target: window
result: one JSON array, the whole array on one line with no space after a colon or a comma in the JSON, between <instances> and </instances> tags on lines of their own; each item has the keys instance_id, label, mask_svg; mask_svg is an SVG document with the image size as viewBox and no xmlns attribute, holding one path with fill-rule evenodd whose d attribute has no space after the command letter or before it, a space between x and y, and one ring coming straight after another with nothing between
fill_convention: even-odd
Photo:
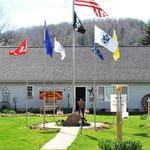
<instances>
[{"instance_id":1,"label":"window","mask_svg":"<svg viewBox=\"0 0 150 150\"><path fill-rule=\"evenodd\" d=\"M32 99L34 95L33 94L33 86L32 85L28 85L27 88L27 97L30 99Z\"/></svg>"},{"instance_id":2,"label":"window","mask_svg":"<svg viewBox=\"0 0 150 150\"><path fill-rule=\"evenodd\" d=\"M103 87L98 87L98 100L101 101L110 101L111 96L112 94L116 94L115 86L105 86ZM125 94L126 94L128 98L128 87L126 86L122 86L122 92L120 93Z\"/></svg>"},{"instance_id":3,"label":"window","mask_svg":"<svg viewBox=\"0 0 150 150\"><path fill-rule=\"evenodd\" d=\"M127 94L127 87L122 87L122 94Z\"/></svg>"},{"instance_id":4,"label":"window","mask_svg":"<svg viewBox=\"0 0 150 150\"><path fill-rule=\"evenodd\" d=\"M104 87L99 87L98 90L98 99L102 101L104 101Z\"/></svg>"},{"instance_id":5,"label":"window","mask_svg":"<svg viewBox=\"0 0 150 150\"><path fill-rule=\"evenodd\" d=\"M107 86L105 87L99 87L98 90L98 99L101 101L109 101L110 99L111 94L114 94L114 87L112 86Z\"/></svg>"},{"instance_id":6,"label":"window","mask_svg":"<svg viewBox=\"0 0 150 150\"><path fill-rule=\"evenodd\" d=\"M114 94L114 87L112 86L108 87L105 87L105 101L110 101L111 95Z\"/></svg>"}]
</instances>

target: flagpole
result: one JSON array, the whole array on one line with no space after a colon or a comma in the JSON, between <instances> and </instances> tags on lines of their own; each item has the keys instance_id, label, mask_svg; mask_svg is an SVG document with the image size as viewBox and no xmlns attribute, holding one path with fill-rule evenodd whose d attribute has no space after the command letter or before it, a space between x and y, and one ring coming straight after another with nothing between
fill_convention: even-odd
<instances>
[{"instance_id":1,"label":"flagpole","mask_svg":"<svg viewBox=\"0 0 150 150\"><path fill-rule=\"evenodd\" d=\"M73 103L73 107L72 111L74 114L75 110L75 32L73 29L73 45L72 50L73 64L73 68L72 72L73 70L72 81L73 86L72 88L73 92L72 90L73 101L72 99ZM72 12L73 15L73 19L74 17L74 0L73 1L73 14Z\"/></svg>"},{"instance_id":2,"label":"flagpole","mask_svg":"<svg viewBox=\"0 0 150 150\"><path fill-rule=\"evenodd\" d=\"M54 107L53 114L54 118L53 116L53 120L55 120L55 114L56 112L55 111L56 107L55 102L56 104L55 95L55 85L56 87L55 78L55 56L53 59L53 68L54 66L53 75L53 95L54 93L53 99L53 103ZM54 43L56 39L54 37ZM54 44L55 46L55 43Z\"/></svg>"},{"instance_id":3,"label":"flagpole","mask_svg":"<svg viewBox=\"0 0 150 150\"><path fill-rule=\"evenodd\" d=\"M27 93L26 102L26 127L28 127L28 106L29 104L28 99L28 95ZM26 81L26 89L28 86L28 81ZM28 90L28 89L27 88L27 90Z\"/></svg>"},{"instance_id":4,"label":"flagpole","mask_svg":"<svg viewBox=\"0 0 150 150\"><path fill-rule=\"evenodd\" d=\"M45 101L46 101L46 95L45 95L45 92L46 92L46 67L44 68L44 99L43 99L43 126L45 130ZM45 34L46 34L46 21L44 22L44 43L45 43ZM47 66L45 65L46 64L46 60L44 59L44 66ZM44 44L44 45L46 45ZM44 47L45 47L45 46Z\"/></svg>"},{"instance_id":5,"label":"flagpole","mask_svg":"<svg viewBox=\"0 0 150 150\"><path fill-rule=\"evenodd\" d=\"M26 103L26 127L28 127L28 109L29 105L28 96L28 74L27 72L27 76L26 87L27 92ZM28 57L28 56L27 55L27 57ZM28 63L28 60L27 61Z\"/></svg>"},{"instance_id":6,"label":"flagpole","mask_svg":"<svg viewBox=\"0 0 150 150\"><path fill-rule=\"evenodd\" d=\"M28 94L27 92L26 103L26 127L28 127L28 111L29 103L28 98ZM26 88L26 89L28 93L28 88L27 90L28 86L28 72L27 70L27 75ZM28 66L28 54L27 56L27 68ZM25 34L25 36L26 36L26 35ZM26 47L27 49L27 46Z\"/></svg>"},{"instance_id":7,"label":"flagpole","mask_svg":"<svg viewBox=\"0 0 150 150\"><path fill-rule=\"evenodd\" d=\"M94 29L94 59L93 57L94 61L94 68L93 66L94 70L94 74L93 72L94 78L94 82L93 80L94 84L94 89L93 87L94 93L94 131L96 128L96 71L95 64L96 66L95 53L95 47L96 49L95 44L95 27ZM94 20L94 25L95 23L95 18Z\"/></svg>"}]
</instances>

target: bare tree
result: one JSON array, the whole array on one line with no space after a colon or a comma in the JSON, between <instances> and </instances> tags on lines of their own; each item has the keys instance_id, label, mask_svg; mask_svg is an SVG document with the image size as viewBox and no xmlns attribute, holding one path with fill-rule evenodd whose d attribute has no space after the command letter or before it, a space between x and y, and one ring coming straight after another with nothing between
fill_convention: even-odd
<instances>
[{"instance_id":1,"label":"bare tree","mask_svg":"<svg viewBox=\"0 0 150 150\"><path fill-rule=\"evenodd\" d=\"M93 45L93 38L94 26L95 24L105 31L109 34L111 35L113 34L113 30L115 29L117 33L119 44L119 46L137 46L141 44L137 42L139 41L138 40L142 35L144 26L144 22L143 21L131 18L126 18L128 19L120 19L116 20L114 19L100 20L96 20L95 22L91 20L86 20L81 22L86 30L86 34L82 34L76 33L76 36L75 45ZM28 46L32 46L39 47L43 46L44 26L31 26L33 27L25 28L20 28L16 30L15 31L15 36L16 37L12 38L16 45L21 39L22 41L22 39L25 32L28 38ZM52 24L47 26L49 32L52 38L55 36L57 40L61 42L61 44L65 46L70 45L72 45L72 24L65 22L64 23L56 24ZM14 32L5 32L6 36L5 39L6 42L11 41L11 37L13 36ZM6 38L6 37L10 37L10 39Z\"/></svg>"},{"instance_id":2,"label":"bare tree","mask_svg":"<svg viewBox=\"0 0 150 150\"><path fill-rule=\"evenodd\" d=\"M9 20L5 18L5 14L0 10L0 45L3 46L13 42L13 40L15 36L14 28L9 24Z\"/></svg>"}]
</instances>

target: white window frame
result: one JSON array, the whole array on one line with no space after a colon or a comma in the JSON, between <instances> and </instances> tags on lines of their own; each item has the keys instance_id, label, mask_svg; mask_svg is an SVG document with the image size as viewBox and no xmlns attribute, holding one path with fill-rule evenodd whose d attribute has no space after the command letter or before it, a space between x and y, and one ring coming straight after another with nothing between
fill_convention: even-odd
<instances>
[{"instance_id":1,"label":"white window frame","mask_svg":"<svg viewBox=\"0 0 150 150\"><path fill-rule=\"evenodd\" d=\"M97 91L97 97L98 101L105 101L105 86L98 86L97 89L98 93ZM104 99L99 99L99 88L104 88Z\"/></svg>"},{"instance_id":2,"label":"white window frame","mask_svg":"<svg viewBox=\"0 0 150 150\"><path fill-rule=\"evenodd\" d=\"M113 85L109 85L99 86L97 88L98 93L97 91L97 98L99 102L110 102L110 100L106 100L106 88L108 87L112 87L113 89L115 85L116 86L114 83ZM104 88L104 99L102 100L103 99L99 99L99 89L100 87ZM125 84L120 85L123 87L126 87L127 89L127 100L128 102L129 92L129 86Z\"/></svg>"},{"instance_id":3,"label":"white window frame","mask_svg":"<svg viewBox=\"0 0 150 150\"><path fill-rule=\"evenodd\" d=\"M110 102L110 99L109 100L106 100L106 88L112 88L112 89L115 87L113 85L107 86L104 87L104 100L105 102ZM114 94L114 93L111 93ZM113 91L113 92L115 92Z\"/></svg>"}]
</instances>

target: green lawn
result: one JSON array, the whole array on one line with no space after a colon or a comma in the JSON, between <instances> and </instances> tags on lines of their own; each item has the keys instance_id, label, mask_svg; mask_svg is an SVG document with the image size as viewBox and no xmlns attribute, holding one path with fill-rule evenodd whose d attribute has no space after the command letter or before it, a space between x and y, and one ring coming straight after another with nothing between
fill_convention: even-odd
<instances>
[{"instance_id":1,"label":"green lawn","mask_svg":"<svg viewBox=\"0 0 150 150\"><path fill-rule=\"evenodd\" d=\"M32 130L25 127L25 117L0 117L0 150L39 150L44 144L45 143L55 136L58 132L58 130L51 130L47 131L37 130ZM123 139L131 139L138 140L142 143L143 147L144 150L149 150L150 138L150 127L147 126L148 122L150 125L150 120L142 120L141 121L140 116L130 116L129 118L124 120L123 123ZM83 130L82 135L80 132L78 135L76 139L73 143L69 148L68 150L98 150L98 140L104 138L111 139L115 139L116 137L116 127L114 122L114 127L110 129L100 130L95 131L93 130ZM97 115L96 119L98 123L99 122L113 122L113 117L111 116ZM38 123L42 122L42 117L31 117L28 119L30 125L34 123ZM88 122L93 121L93 115L88 115L87 118ZM53 117L47 117L46 120L49 121L53 121ZM55 120L57 119L61 119L59 118L55 118Z\"/></svg>"},{"instance_id":2,"label":"green lawn","mask_svg":"<svg viewBox=\"0 0 150 150\"><path fill-rule=\"evenodd\" d=\"M131 116L127 119L124 119L123 122L123 136L122 134L123 139L127 140L128 139L138 140L142 143L143 147L143 150L150 150L149 146L150 142L150 125L148 128L147 124L150 124L150 120L142 120L141 121L140 116ZM100 130L95 131L93 130L84 130L81 135L79 132L78 136L74 142L70 147L69 150L77 150L77 148L84 150L98 150L98 140L103 138L104 139L116 139L116 126L114 122L114 127L110 129ZM107 122L105 121L113 122L113 117L111 116L104 116L97 115L97 122ZM92 121L93 120L93 116L89 115L88 118L88 120Z\"/></svg>"},{"instance_id":3,"label":"green lawn","mask_svg":"<svg viewBox=\"0 0 150 150\"><path fill-rule=\"evenodd\" d=\"M45 143L55 136L58 132L56 129L47 131L37 130L32 130L25 127L25 117L0 117L0 150L36 150L40 149L43 145ZM31 117L28 119L30 124L40 122L42 122L42 117Z\"/></svg>"}]
</instances>

